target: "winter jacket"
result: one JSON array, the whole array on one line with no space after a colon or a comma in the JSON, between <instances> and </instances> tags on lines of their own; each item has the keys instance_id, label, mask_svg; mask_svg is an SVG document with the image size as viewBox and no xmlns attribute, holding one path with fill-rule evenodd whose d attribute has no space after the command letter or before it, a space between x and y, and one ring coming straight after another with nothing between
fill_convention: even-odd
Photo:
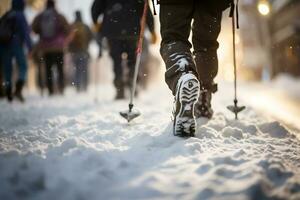
<instances>
[{"instance_id":1,"label":"winter jacket","mask_svg":"<svg viewBox=\"0 0 300 200\"><path fill-rule=\"evenodd\" d=\"M30 36L30 29L27 21L24 14L24 9L25 7L24 0L13 0L12 3L12 7L10 11L15 17L16 22L15 27L15 32L14 34L11 42L10 45L17 46L23 46L24 42L25 43L27 47L31 52L32 48L32 42Z\"/></svg>"},{"instance_id":2,"label":"winter jacket","mask_svg":"<svg viewBox=\"0 0 300 200\"><path fill-rule=\"evenodd\" d=\"M93 38L93 35L89 27L86 25L81 21L74 21L76 22L72 24L71 29L73 32L74 30L74 37L70 43L69 46L69 51L72 53L83 52L87 52L90 43Z\"/></svg>"},{"instance_id":3,"label":"winter jacket","mask_svg":"<svg viewBox=\"0 0 300 200\"><path fill-rule=\"evenodd\" d=\"M158 4L167 5L174 5L193 4L194 2L195 1L203 1L203 5L207 7L208 9L213 10L224 10L230 7L231 3L233 3L233 0L158 0L157 1Z\"/></svg>"},{"instance_id":4,"label":"winter jacket","mask_svg":"<svg viewBox=\"0 0 300 200\"><path fill-rule=\"evenodd\" d=\"M110 38L126 39L133 38L137 38L140 31L140 20L142 16L143 12L144 2L143 0L95 0L92 7L92 16L94 23L97 23L99 16L103 15L101 34L105 37ZM151 32L155 31L154 30L154 26L152 13L149 8L147 19L147 24Z\"/></svg>"},{"instance_id":5,"label":"winter jacket","mask_svg":"<svg viewBox=\"0 0 300 200\"><path fill-rule=\"evenodd\" d=\"M64 47L65 47L66 39L70 31L70 26L67 21L65 17L57 12L56 10L52 8L48 8L40 14L35 18L32 25L32 29L35 33L39 35L40 37L39 47L42 49L43 53L55 52L59 52L63 51ZM44 38L42 33L42 29L43 17L46 13L47 12L53 12L55 17L54 19L56 23L56 30L57 30L54 37L48 38Z\"/></svg>"}]
</instances>

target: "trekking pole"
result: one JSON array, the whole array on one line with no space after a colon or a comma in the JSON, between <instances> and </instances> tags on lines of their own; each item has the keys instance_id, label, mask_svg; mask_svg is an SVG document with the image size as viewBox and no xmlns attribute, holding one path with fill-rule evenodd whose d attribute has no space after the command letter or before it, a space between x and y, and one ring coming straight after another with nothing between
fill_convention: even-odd
<instances>
[{"instance_id":1,"label":"trekking pole","mask_svg":"<svg viewBox=\"0 0 300 200\"><path fill-rule=\"evenodd\" d=\"M236 23L236 17L237 15L237 21L238 19L238 7L237 9L238 3L236 6L234 2L233 2L231 6L230 16L232 19L232 24L233 42L233 53L234 71L234 105L227 106L228 109L235 114L235 119L238 120L238 113L242 111L247 107L243 106L238 106L237 91L237 69L236 52L236 43L235 45L236 39L236 24L239 29L238 20ZM235 17L235 15L234 13L235 9L237 14Z\"/></svg>"},{"instance_id":2,"label":"trekking pole","mask_svg":"<svg viewBox=\"0 0 300 200\"><path fill-rule=\"evenodd\" d=\"M129 109L128 111L120 112L120 115L124 118L129 122L141 115L142 114L138 111L136 110L133 110L134 104L134 97L136 89L136 86L138 75L141 59L142 49L144 36L146 21L147 14L148 8L148 0L145 0L142 18L141 21L141 28L137 45L137 48L136 53L137 53L135 66L133 79L132 82L131 94L130 95Z\"/></svg>"}]
</instances>

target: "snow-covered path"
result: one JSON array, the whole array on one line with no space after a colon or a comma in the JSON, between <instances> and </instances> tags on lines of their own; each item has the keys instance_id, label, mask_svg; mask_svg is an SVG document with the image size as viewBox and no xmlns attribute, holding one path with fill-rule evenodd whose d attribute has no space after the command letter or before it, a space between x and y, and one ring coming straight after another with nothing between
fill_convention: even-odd
<instances>
[{"instance_id":1,"label":"snow-covered path","mask_svg":"<svg viewBox=\"0 0 300 200\"><path fill-rule=\"evenodd\" d=\"M25 105L16 104L12 106L4 102L0 102L0 199L28 199L32 200L49 199L64 200L129 199L255 199L300 199L300 143L292 133L276 121L267 121L249 108L242 114L240 122L232 120L232 115L225 108L232 100L226 85L222 86L214 101L216 112L215 117L209 122L199 121L197 138L183 139L172 136L170 118L172 98L166 88L153 88L136 103L144 115L129 126L117 113L127 108L127 102L110 102L113 96L111 87L100 88L100 103L94 104L92 95L76 95L70 90L65 98L57 97L49 99L32 96Z\"/></svg>"}]
</instances>

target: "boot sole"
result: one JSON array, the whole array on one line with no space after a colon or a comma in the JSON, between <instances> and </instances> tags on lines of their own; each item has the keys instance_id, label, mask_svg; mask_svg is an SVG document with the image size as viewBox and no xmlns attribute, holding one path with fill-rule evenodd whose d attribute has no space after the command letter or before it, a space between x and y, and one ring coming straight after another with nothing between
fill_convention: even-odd
<instances>
[{"instance_id":1,"label":"boot sole","mask_svg":"<svg viewBox=\"0 0 300 200\"><path fill-rule=\"evenodd\" d=\"M194 114L194 110L195 104L198 100L199 93L200 89L199 81L195 78L190 79L182 82L180 86L179 87L179 92L178 92L176 97L176 101L179 101L180 106L180 110L176 116L175 115L174 124L174 134L175 136L184 137L195 137L196 121Z\"/></svg>"}]
</instances>

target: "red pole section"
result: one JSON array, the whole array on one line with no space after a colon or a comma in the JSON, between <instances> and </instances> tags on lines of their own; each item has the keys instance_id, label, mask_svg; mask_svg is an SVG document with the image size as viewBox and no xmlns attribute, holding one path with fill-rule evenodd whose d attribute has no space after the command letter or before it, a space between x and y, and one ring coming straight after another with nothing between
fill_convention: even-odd
<instances>
[{"instance_id":1,"label":"red pole section","mask_svg":"<svg viewBox=\"0 0 300 200\"><path fill-rule=\"evenodd\" d=\"M143 41L145 29L146 24L146 20L148 8L148 0L145 0L143 12L142 18L140 23L141 29L140 31L138 43L136 52L138 53L136 54L142 53Z\"/></svg>"}]
</instances>

